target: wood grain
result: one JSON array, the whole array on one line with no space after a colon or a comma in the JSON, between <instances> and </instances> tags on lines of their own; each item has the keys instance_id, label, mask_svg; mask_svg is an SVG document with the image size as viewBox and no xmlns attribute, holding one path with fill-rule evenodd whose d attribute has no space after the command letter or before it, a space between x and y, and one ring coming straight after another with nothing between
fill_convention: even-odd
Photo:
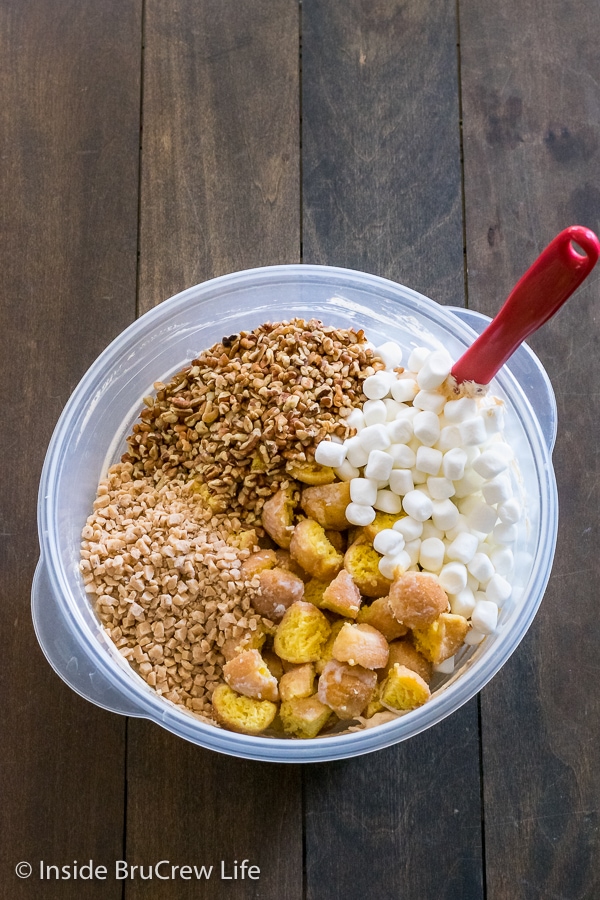
<instances>
[{"instance_id":1,"label":"wood grain","mask_svg":"<svg viewBox=\"0 0 600 900\"><path fill-rule=\"evenodd\" d=\"M441 301L463 305L463 261L455 14L454 3L338 2L323 4L308 1L303 4L303 249L304 261L347 266L390 277ZM420 900L427 898L482 897L478 714L475 700L449 719L410 741L360 759L309 768L305 773L306 841L306 895L309 900L369 897Z\"/></svg>"},{"instance_id":2,"label":"wood grain","mask_svg":"<svg viewBox=\"0 0 600 900\"><path fill-rule=\"evenodd\" d=\"M79 378L106 344L131 321L135 312L139 111L140 3L135 0L108 0L99 5L85 0L57 4L40 0L27 3L0 1L0 194L1 305L0 310L0 349L8 391L4 393L0 452L4 464L0 484L0 570L2 574L1 616L4 651L1 673L2 725L0 729L1 787L1 864L3 897L81 898L80 884L37 881L38 861L61 865L91 859L107 863L121 855L124 818L124 782L125 720L102 711L79 698L53 674L36 643L29 612L31 579L38 554L35 523L38 482L46 446L59 413ZM87 882L87 897L120 898L120 885ZM35 865L33 878L19 881L13 869L23 859Z\"/></svg>"},{"instance_id":3,"label":"wood grain","mask_svg":"<svg viewBox=\"0 0 600 900\"><path fill-rule=\"evenodd\" d=\"M160 2L149 0L146 5L142 178L140 284L139 299L141 312L184 288L224 273L256 266L298 262L299 256L299 229L298 12L296 4L287 0L252 0L243 4L218 0Z\"/></svg>"},{"instance_id":4,"label":"wood grain","mask_svg":"<svg viewBox=\"0 0 600 900\"><path fill-rule=\"evenodd\" d=\"M285 0L254 0L248 3L176 0L168 4L152 0L146 3L141 207L140 308L145 309L179 290L210 277L252 266L300 260L298 79L298 14L296 5ZM302 805L300 769L235 760L191 745L146 722L129 722L127 852L137 863L169 858L175 863L207 863L217 870L208 882L161 882L161 898L266 898L297 900L302 897ZM229 863L247 858L261 869L260 881L221 881L218 872L221 860ZM148 895L143 881L126 885L126 900Z\"/></svg>"},{"instance_id":5,"label":"wood grain","mask_svg":"<svg viewBox=\"0 0 600 900\"><path fill-rule=\"evenodd\" d=\"M559 540L550 584L532 630L507 665L482 695L486 875L489 897L513 900L556 897L591 898L600 895L598 868L599 750L600 696L596 688L597 585L600 572L596 538L599 524L598 483L599 361L597 352L599 275L597 271L531 342L552 379L558 402L559 434L554 456L560 503ZM516 280L557 232L571 223L600 229L600 196L597 179L599 161L600 61L597 51L600 34L596 6L590 2L522 5L506 0L484 8L471 0L461 0L461 30L467 250L470 306L493 315Z\"/></svg>"},{"instance_id":6,"label":"wood grain","mask_svg":"<svg viewBox=\"0 0 600 900\"><path fill-rule=\"evenodd\" d=\"M321 3L309 0L303 6L303 260L355 268L394 279L441 302L460 306L464 303L460 151L455 6L453 2L378 0Z\"/></svg>"}]
</instances>

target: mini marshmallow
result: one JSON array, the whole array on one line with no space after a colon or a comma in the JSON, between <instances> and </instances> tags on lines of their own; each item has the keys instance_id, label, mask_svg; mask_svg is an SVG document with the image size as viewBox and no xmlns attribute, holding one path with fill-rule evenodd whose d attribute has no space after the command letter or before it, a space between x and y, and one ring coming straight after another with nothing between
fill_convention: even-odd
<instances>
[{"instance_id":1,"label":"mini marshmallow","mask_svg":"<svg viewBox=\"0 0 600 900\"><path fill-rule=\"evenodd\" d=\"M420 522L424 522L431 516L433 509L433 505L432 500L420 490L416 489L407 493L402 500L402 507L408 515Z\"/></svg>"},{"instance_id":2,"label":"mini marshmallow","mask_svg":"<svg viewBox=\"0 0 600 900\"><path fill-rule=\"evenodd\" d=\"M421 368L431 352L427 347L415 347L409 355L407 366L412 372L418 372Z\"/></svg>"},{"instance_id":3,"label":"mini marshmallow","mask_svg":"<svg viewBox=\"0 0 600 900\"><path fill-rule=\"evenodd\" d=\"M477 414L477 403L475 399L463 397L457 400L452 400L447 402L444 408L444 415L449 423L459 423L473 417Z\"/></svg>"},{"instance_id":4,"label":"mini marshmallow","mask_svg":"<svg viewBox=\"0 0 600 900\"><path fill-rule=\"evenodd\" d=\"M415 539L405 543L404 552L408 554L410 561L410 566L415 566L418 564L420 551L421 539Z\"/></svg>"},{"instance_id":5,"label":"mini marshmallow","mask_svg":"<svg viewBox=\"0 0 600 900\"><path fill-rule=\"evenodd\" d=\"M352 502L346 507L345 514L346 518L349 523L356 526L365 526L371 524L375 518L376 513L372 506L369 506L353 502Z\"/></svg>"},{"instance_id":6,"label":"mini marshmallow","mask_svg":"<svg viewBox=\"0 0 600 900\"><path fill-rule=\"evenodd\" d=\"M470 617L476 603L475 597L472 590L467 585L459 592L449 598L451 610L453 614L462 616L466 618Z\"/></svg>"},{"instance_id":7,"label":"mini marshmallow","mask_svg":"<svg viewBox=\"0 0 600 900\"><path fill-rule=\"evenodd\" d=\"M468 523L464 515L460 514L457 524L451 529L446 530L446 537L447 541L452 542L457 538L459 534L465 533L471 533Z\"/></svg>"},{"instance_id":8,"label":"mini marshmallow","mask_svg":"<svg viewBox=\"0 0 600 900\"><path fill-rule=\"evenodd\" d=\"M416 454L407 444L394 444L389 448L388 453L391 457L393 462L393 468L398 469L412 469L416 463Z\"/></svg>"},{"instance_id":9,"label":"mini marshmallow","mask_svg":"<svg viewBox=\"0 0 600 900\"><path fill-rule=\"evenodd\" d=\"M360 431L365 426L364 417L362 412L359 408L354 408L350 413L344 420L347 425Z\"/></svg>"},{"instance_id":10,"label":"mini marshmallow","mask_svg":"<svg viewBox=\"0 0 600 900\"><path fill-rule=\"evenodd\" d=\"M396 417L405 409L408 409L403 404L389 397L381 401L372 401L375 402L383 402L386 410L386 422L390 422L395 421Z\"/></svg>"},{"instance_id":11,"label":"mini marshmallow","mask_svg":"<svg viewBox=\"0 0 600 900\"><path fill-rule=\"evenodd\" d=\"M512 487L510 479L507 475L500 475L482 485L482 493L485 500L489 505L501 504L511 499L512 495Z\"/></svg>"},{"instance_id":12,"label":"mini marshmallow","mask_svg":"<svg viewBox=\"0 0 600 900\"><path fill-rule=\"evenodd\" d=\"M407 543L421 537L423 530L423 522L412 518L413 517L407 515L398 520L392 527L392 529L401 533Z\"/></svg>"},{"instance_id":13,"label":"mini marshmallow","mask_svg":"<svg viewBox=\"0 0 600 900\"><path fill-rule=\"evenodd\" d=\"M447 478L431 476L427 480L427 488L433 500L443 500L454 496L455 490L453 482Z\"/></svg>"},{"instance_id":14,"label":"mini marshmallow","mask_svg":"<svg viewBox=\"0 0 600 900\"><path fill-rule=\"evenodd\" d=\"M416 485L426 485L427 480L429 476L428 474L421 471L416 468L412 469L413 480Z\"/></svg>"},{"instance_id":15,"label":"mini marshmallow","mask_svg":"<svg viewBox=\"0 0 600 900\"><path fill-rule=\"evenodd\" d=\"M399 378L391 384L390 392L393 399L402 403L412 401L418 392L419 389L416 381L411 378Z\"/></svg>"},{"instance_id":16,"label":"mini marshmallow","mask_svg":"<svg viewBox=\"0 0 600 900\"><path fill-rule=\"evenodd\" d=\"M364 448L360 442L360 432L357 436L347 439L345 443L347 460L355 467L360 468L367 464L369 452Z\"/></svg>"},{"instance_id":17,"label":"mini marshmallow","mask_svg":"<svg viewBox=\"0 0 600 900\"><path fill-rule=\"evenodd\" d=\"M498 404L482 410L481 414L485 424L486 430L490 436L502 431L504 426L504 410L502 406Z\"/></svg>"},{"instance_id":18,"label":"mini marshmallow","mask_svg":"<svg viewBox=\"0 0 600 900\"><path fill-rule=\"evenodd\" d=\"M495 603L488 600L478 600L471 615L471 623L474 629L483 634L492 634L495 630L497 626L498 614L498 608Z\"/></svg>"},{"instance_id":19,"label":"mini marshmallow","mask_svg":"<svg viewBox=\"0 0 600 900\"><path fill-rule=\"evenodd\" d=\"M507 547L504 546L495 548L491 553L490 557L492 564L493 564L497 574L506 577L512 574L514 567L514 556L512 551Z\"/></svg>"},{"instance_id":20,"label":"mini marshmallow","mask_svg":"<svg viewBox=\"0 0 600 900\"><path fill-rule=\"evenodd\" d=\"M442 566L438 576L439 583L448 594L458 594L466 588L467 582L467 570L464 565L459 562L451 562Z\"/></svg>"},{"instance_id":21,"label":"mini marshmallow","mask_svg":"<svg viewBox=\"0 0 600 900\"><path fill-rule=\"evenodd\" d=\"M509 525L515 524L520 520L522 512L521 505L514 497L504 502L498 506L498 516L501 523Z\"/></svg>"},{"instance_id":22,"label":"mini marshmallow","mask_svg":"<svg viewBox=\"0 0 600 900\"><path fill-rule=\"evenodd\" d=\"M472 464L473 469L486 480L491 479L505 470L508 463L504 455L495 448L491 448L483 451Z\"/></svg>"},{"instance_id":23,"label":"mini marshmallow","mask_svg":"<svg viewBox=\"0 0 600 900\"><path fill-rule=\"evenodd\" d=\"M315 461L320 465L336 468L341 466L346 456L346 449L345 445L333 441L323 440L317 446L315 452Z\"/></svg>"},{"instance_id":24,"label":"mini marshmallow","mask_svg":"<svg viewBox=\"0 0 600 900\"><path fill-rule=\"evenodd\" d=\"M435 526L444 532L453 528L457 523L459 519L459 511L450 498L439 501L433 501L432 520Z\"/></svg>"},{"instance_id":25,"label":"mini marshmallow","mask_svg":"<svg viewBox=\"0 0 600 900\"><path fill-rule=\"evenodd\" d=\"M335 469L335 473L341 481L350 481L360 476L360 470L351 464L348 459L345 459L341 466Z\"/></svg>"},{"instance_id":26,"label":"mini marshmallow","mask_svg":"<svg viewBox=\"0 0 600 900\"><path fill-rule=\"evenodd\" d=\"M467 455L463 449L457 447L449 449L445 454L442 462L442 470L445 477L452 481L457 481L463 478L465 470L465 466L467 461Z\"/></svg>"},{"instance_id":27,"label":"mini marshmallow","mask_svg":"<svg viewBox=\"0 0 600 900\"><path fill-rule=\"evenodd\" d=\"M487 433L482 416L478 415L465 420L458 425L462 443L466 446L472 446L484 443L487 437Z\"/></svg>"},{"instance_id":28,"label":"mini marshmallow","mask_svg":"<svg viewBox=\"0 0 600 900\"><path fill-rule=\"evenodd\" d=\"M455 495L457 499L466 498L480 490L484 482L481 476L476 473L472 468L466 468L462 478L454 481L455 491Z\"/></svg>"},{"instance_id":29,"label":"mini marshmallow","mask_svg":"<svg viewBox=\"0 0 600 900\"><path fill-rule=\"evenodd\" d=\"M481 643L484 639L486 635L482 632L475 629L472 629L468 631L466 636L463 642L468 645L477 645Z\"/></svg>"},{"instance_id":30,"label":"mini marshmallow","mask_svg":"<svg viewBox=\"0 0 600 900\"><path fill-rule=\"evenodd\" d=\"M391 490L378 490L376 500L374 506L376 510L392 514L400 513L402 509L402 500L395 494Z\"/></svg>"},{"instance_id":31,"label":"mini marshmallow","mask_svg":"<svg viewBox=\"0 0 600 900\"><path fill-rule=\"evenodd\" d=\"M454 655L444 660L439 663L435 664L433 668L436 673L443 674L452 674L454 670L455 664Z\"/></svg>"},{"instance_id":32,"label":"mini marshmallow","mask_svg":"<svg viewBox=\"0 0 600 900\"><path fill-rule=\"evenodd\" d=\"M412 438L413 434L413 426L412 421L408 418L403 416L391 422L387 423L387 428L390 439L393 444L404 444Z\"/></svg>"},{"instance_id":33,"label":"mini marshmallow","mask_svg":"<svg viewBox=\"0 0 600 900\"><path fill-rule=\"evenodd\" d=\"M461 532L446 546L446 554L450 560L460 562L466 565L473 559L478 547L478 538L470 532Z\"/></svg>"},{"instance_id":34,"label":"mini marshmallow","mask_svg":"<svg viewBox=\"0 0 600 900\"><path fill-rule=\"evenodd\" d=\"M434 413L428 410L424 410L415 415L413 421L413 430L415 435L422 444L431 447L440 438L440 428L438 416Z\"/></svg>"},{"instance_id":35,"label":"mini marshmallow","mask_svg":"<svg viewBox=\"0 0 600 900\"><path fill-rule=\"evenodd\" d=\"M417 382L420 388L428 391L433 390L441 385L446 379L450 373L453 363L448 353L444 350L436 350L427 357L419 371L417 377Z\"/></svg>"},{"instance_id":36,"label":"mini marshmallow","mask_svg":"<svg viewBox=\"0 0 600 900\"><path fill-rule=\"evenodd\" d=\"M402 361L402 350L399 345L392 341L388 341L376 348L375 355L382 359L387 369L394 369L400 366Z\"/></svg>"},{"instance_id":37,"label":"mini marshmallow","mask_svg":"<svg viewBox=\"0 0 600 900\"><path fill-rule=\"evenodd\" d=\"M492 534L495 541L500 544L506 544L513 543L518 538L518 526L515 524L498 523L494 528Z\"/></svg>"},{"instance_id":38,"label":"mini marshmallow","mask_svg":"<svg viewBox=\"0 0 600 900\"><path fill-rule=\"evenodd\" d=\"M438 572L441 568L443 564L445 549L443 541L437 538L433 537L422 540L419 553L419 563L423 569L434 572Z\"/></svg>"},{"instance_id":39,"label":"mini marshmallow","mask_svg":"<svg viewBox=\"0 0 600 900\"><path fill-rule=\"evenodd\" d=\"M403 535L396 531L390 528L386 528L376 534L373 542L373 546L376 551L382 555L393 556L404 548L405 541Z\"/></svg>"},{"instance_id":40,"label":"mini marshmallow","mask_svg":"<svg viewBox=\"0 0 600 900\"><path fill-rule=\"evenodd\" d=\"M441 466L443 456L442 452L431 447L427 446L420 446L417 451L416 456L416 468L420 471L433 476L437 475Z\"/></svg>"},{"instance_id":41,"label":"mini marshmallow","mask_svg":"<svg viewBox=\"0 0 600 900\"><path fill-rule=\"evenodd\" d=\"M460 510L466 517L468 523L472 530L488 535L492 531L497 519L497 511L482 500L479 500L476 496L467 498L463 503Z\"/></svg>"},{"instance_id":42,"label":"mini marshmallow","mask_svg":"<svg viewBox=\"0 0 600 900\"><path fill-rule=\"evenodd\" d=\"M484 552L476 552L467 566L468 572L476 578L480 584L486 584L495 573L493 565L489 557Z\"/></svg>"},{"instance_id":43,"label":"mini marshmallow","mask_svg":"<svg viewBox=\"0 0 600 900\"><path fill-rule=\"evenodd\" d=\"M363 449L369 453L374 450L385 450L392 444L385 424L374 424L365 427L357 436L357 439Z\"/></svg>"},{"instance_id":44,"label":"mini marshmallow","mask_svg":"<svg viewBox=\"0 0 600 900\"><path fill-rule=\"evenodd\" d=\"M406 551L401 550L393 556L385 556L380 559L378 565L379 570L384 577L393 580L399 568L403 572L407 570L411 564L410 557Z\"/></svg>"},{"instance_id":45,"label":"mini marshmallow","mask_svg":"<svg viewBox=\"0 0 600 900\"><path fill-rule=\"evenodd\" d=\"M433 412L437 415L439 415L444 407L446 400L442 394L436 392L420 390L415 396L413 402L414 407L421 410L428 410Z\"/></svg>"},{"instance_id":46,"label":"mini marshmallow","mask_svg":"<svg viewBox=\"0 0 600 900\"><path fill-rule=\"evenodd\" d=\"M392 470L393 461L391 456L383 450L372 450L369 455L367 464L365 468L364 474L367 479L373 479L387 484L390 475Z\"/></svg>"},{"instance_id":47,"label":"mini marshmallow","mask_svg":"<svg viewBox=\"0 0 600 900\"><path fill-rule=\"evenodd\" d=\"M389 478L389 485L391 490L400 496L403 496L413 490L414 490L414 482L410 469L393 469Z\"/></svg>"},{"instance_id":48,"label":"mini marshmallow","mask_svg":"<svg viewBox=\"0 0 600 900\"><path fill-rule=\"evenodd\" d=\"M372 506L376 500L378 487L377 482L369 478L363 478L359 477L351 481L350 486L350 497L352 502L363 505Z\"/></svg>"},{"instance_id":49,"label":"mini marshmallow","mask_svg":"<svg viewBox=\"0 0 600 900\"><path fill-rule=\"evenodd\" d=\"M373 400L382 399L388 395L391 385L392 380L395 376L390 377L390 373L383 371L379 371L374 374L367 377L363 383L363 391L367 398Z\"/></svg>"},{"instance_id":50,"label":"mini marshmallow","mask_svg":"<svg viewBox=\"0 0 600 900\"><path fill-rule=\"evenodd\" d=\"M423 523L423 530L421 536L421 540L425 540L434 537L441 540L445 539L444 538L444 531L438 528L434 525L433 521L428 520Z\"/></svg>"},{"instance_id":51,"label":"mini marshmallow","mask_svg":"<svg viewBox=\"0 0 600 900\"><path fill-rule=\"evenodd\" d=\"M509 598L512 592L512 588L508 581L500 575L496 573L490 579L485 589L486 599L501 607Z\"/></svg>"},{"instance_id":52,"label":"mini marshmallow","mask_svg":"<svg viewBox=\"0 0 600 900\"><path fill-rule=\"evenodd\" d=\"M362 409L364 420L366 426L385 423L387 416L387 410L385 404L382 400L367 400L364 404Z\"/></svg>"},{"instance_id":53,"label":"mini marshmallow","mask_svg":"<svg viewBox=\"0 0 600 900\"><path fill-rule=\"evenodd\" d=\"M444 452L456 448L460 448L461 440L460 432L457 425L444 425L441 429L439 438L437 442L437 447Z\"/></svg>"}]
</instances>

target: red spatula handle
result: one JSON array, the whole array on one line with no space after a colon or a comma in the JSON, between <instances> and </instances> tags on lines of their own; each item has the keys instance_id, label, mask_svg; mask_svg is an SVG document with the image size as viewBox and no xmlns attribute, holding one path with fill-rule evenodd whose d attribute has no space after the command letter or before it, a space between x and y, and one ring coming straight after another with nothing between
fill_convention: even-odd
<instances>
[{"instance_id":1,"label":"red spatula handle","mask_svg":"<svg viewBox=\"0 0 600 900\"><path fill-rule=\"evenodd\" d=\"M451 373L458 383L472 381L484 385L488 384L511 355L524 340L554 315L592 270L600 254L600 240L591 230L580 226L571 226L557 235L517 283L502 307L490 324L456 363ZM574 242L580 247L584 255L573 247Z\"/></svg>"}]
</instances>

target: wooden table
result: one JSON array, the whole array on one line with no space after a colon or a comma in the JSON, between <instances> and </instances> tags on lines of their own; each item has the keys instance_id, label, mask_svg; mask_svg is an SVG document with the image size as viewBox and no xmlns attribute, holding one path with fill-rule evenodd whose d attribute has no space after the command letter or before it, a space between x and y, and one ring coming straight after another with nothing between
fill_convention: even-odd
<instances>
[{"instance_id":1,"label":"wooden table","mask_svg":"<svg viewBox=\"0 0 600 900\"><path fill-rule=\"evenodd\" d=\"M189 285L241 268L298 261L353 267L397 280L441 302L493 313L529 263L555 234L570 223L599 229L600 21L594 0L533 2L460 0L30 0L0 0L1 246L3 401L0 553L2 582L1 754L2 770L0 895L4 898L207 898L435 900L594 900L600 896L600 757L598 484L600 423L599 276L595 273L555 320L530 342L552 376L561 422L554 456L561 506L558 548L549 588L533 626L513 657L480 695L440 725L401 745L352 761L302 767L242 762L189 745L148 722L112 715L79 698L52 673L35 641L29 611L30 585L37 556L36 493L47 442L66 399L95 357L134 317ZM134 864L213 864L247 859L261 869L259 880L118 880L111 876L119 858ZM38 882L38 861L59 865L90 861L110 868L107 880ZM19 860L35 865L29 880L15 876Z\"/></svg>"}]
</instances>

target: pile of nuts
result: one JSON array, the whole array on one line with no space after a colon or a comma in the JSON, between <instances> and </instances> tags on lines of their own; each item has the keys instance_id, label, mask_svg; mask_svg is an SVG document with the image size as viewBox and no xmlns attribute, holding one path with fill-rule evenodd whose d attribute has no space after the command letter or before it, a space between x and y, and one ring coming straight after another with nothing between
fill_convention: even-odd
<instances>
[{"instance_id":1,"label":"pile of nuts","mask_svg":"<svg viewBox=\"0 0 600 900\"><path fill-rule=\"evenodd\" d=\"M340 439L352 433L343 419L365 399L361 388L363 380L378 369L372 350L362 332L325 326L317 321L293 320L230 336L202 353L166 384L156 382L156 396L144 398L145 407L128 440L128 451L100 483L94 507L82 533L81 574L107 634L143 679L160 694L200 715L212 717L211 696L221 679L225 659L241 636L269 632L274 623L255 612L251 604L257 590L243 577L241 566L265 534L261 522L262 504L281 487L288 489L292 475L314 469L314 447L324 436L335 435Z\"/></svg>"}]
</instances>

